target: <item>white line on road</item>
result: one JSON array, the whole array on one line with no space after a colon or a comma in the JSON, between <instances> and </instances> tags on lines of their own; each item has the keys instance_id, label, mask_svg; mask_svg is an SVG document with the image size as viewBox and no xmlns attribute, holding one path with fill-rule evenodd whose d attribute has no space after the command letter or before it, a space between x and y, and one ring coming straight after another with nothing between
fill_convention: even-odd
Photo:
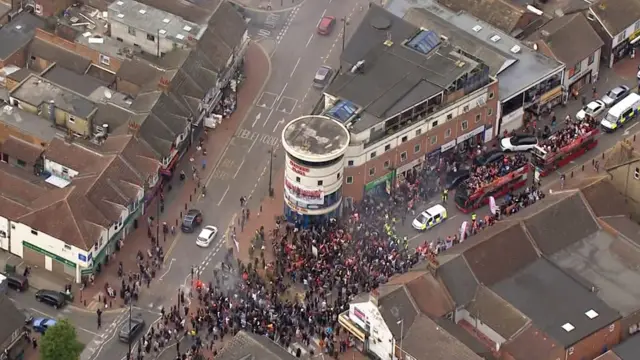
<instances>
[{"instance_id":1,"label":"white line on road","mask_svg":"<svg viewBox=\"0 0 640 360\"><path fill-rule=\"evenodd\" d=\"M320 23L324 17L326 13L327 9L325 9L320 17L316 26L316 29L320 24Z\"/></svg>"},{"instance_id":2,"label":"white line on road","mask_svg":"<svg viewBox=\"0 0 640 360\"><path fill-rule=\"evenodd\" d=\"M165 276L170 272L171 268L172 265L174 261L176 261L175 257L174 259L173 257L170 262L166 272L159 277L159 280L162 281Z\"/></svg>"},{"instance_id":3,"label":"white line on road","mask_svg":"<svg viewBox=\"0 0 640 360\"><path fill-rule=\"evenodd\" d=\"M244 163L246 158L244 156L240 165L239 165L237 169L235 175L234 173L233 179L237 179L236 178Z\"/></svg>"},{"instance_id":4,"label":"white line on road","mask_svg":"<svg viewBox=\"0 0 640 360\"><path fill-rule=\"evenodd\" d=\"M258 113L255 118L254 122L252 124L252 128L255 127L255 126L257 122L261 117L261 113Z\"/></svg>"},{"instance_id":5,"label":"white line on road","mask_svg":"<svg viewBox=\"0 0 640 360\"><path fill-rule=\"evenodd\" d=\"M283 117L283 119L277 122L274 127L272 132L276 132L276 130L280 124L284 124L285 123L285 119Z\"/></svg>"},{"instance_id":6,"label":"white line on road","mask_svg":"<svg viewBox=\"0 0 640 360\"><path fill-rule=\"evenodd\" d=\"M230 185L228 185L226 189L218 203L217 206L220 206L225 197L228 192L230 188Z\"/></svg>"},{"instance_id":7,"label":"white line on road","mask_svg":"<svg viewBox=\"0 0 640 360\"><path fill-rule=\"evenodd\" d=\"M272 108L265 120L263 124L263 127L266 126L267 123L273 113L275 109L275 108L276 107Z\"/></svg>"},{"instance_id":8,"label":"white line on road","mask_svg":"<svg viewBox=\"0 0 640 360\"><path fill-rule=\"evenodd\" d=\"M293 76L300 62L301 58L299 57L290 75L290 77L294 77Z\"/></svg>"},{"instance_id":9,"label":"white line on road","mask_svg":"<svg viewBox=\"0 0 640 360\"><path fill-rule=\"evenodd\" d=\"M253 142L249 149L248 149L247 153L251 152L251 151L258 139L258 137L257 135Z\"/></svg>"},{"instance_id":10,"label":"white line on road","mask_svg":"<svg viewBox=\"0 0 640 360\"><path fill-rule=\"evenodd\" d=\"M308 47L313 38L314 34L312 33L307 42L305 46L306 47Z\"/></svg>"},{"instance_id":11,"label":"white line on road","mask_svg":"<svg viewBox=\"0 0 640 360\"><path fill-rule=\"evenodd\" d=\"M285 83L284 87L283 88L278 97L278 99L280 99L285 91L288 85L288 83Z\"/></svg>"}]
</instances>

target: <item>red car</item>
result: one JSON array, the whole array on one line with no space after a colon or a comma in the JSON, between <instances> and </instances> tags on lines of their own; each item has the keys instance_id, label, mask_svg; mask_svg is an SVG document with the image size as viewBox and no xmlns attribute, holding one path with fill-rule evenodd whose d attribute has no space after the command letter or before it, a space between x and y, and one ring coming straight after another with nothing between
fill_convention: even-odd
<instances>
[{"instance_id":1,"label":"red car","mask_svg":"<svg viewBox=\"0 0 640 360\"><path fill-rule=\"evenodd\" d=\"M318 25L317 30L318 34L323 35L328 35L331 33L336 22L336 18L332 16L324 16L320 21Z\"/></svg>"}]
</instances>

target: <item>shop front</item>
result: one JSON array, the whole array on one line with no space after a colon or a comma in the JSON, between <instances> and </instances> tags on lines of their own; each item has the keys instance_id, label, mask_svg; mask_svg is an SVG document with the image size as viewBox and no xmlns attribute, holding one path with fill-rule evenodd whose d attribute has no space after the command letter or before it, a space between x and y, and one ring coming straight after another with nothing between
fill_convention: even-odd
<instances>
[{"instance_id":1,"label":"shop front","mask_svg":"<svg viewBox=\"0 0 640 360\"><path fill-rule=\"evenodd\" d=\"M366 353L368 352L367 343L367 339L368 337L367 332L349 318L349 309L339 315L338 319L341 326L348 332L350 344L361 352Z\"/></svg>"},{"instance_id":2,"label":"shop front","mask_svg":"<svg viewBox=\"0 0 640 360\"><path fill-rule=\"evenodd\" d=\"M422 166L423 160L422 158L418 158L396 169L396 173L399 181L407 177L409 173L415 170L420 170L421 166Z\"/></svg>"},{"instance_id":3,"label":"shop front","mask_svg":"<svg viewBox=\"0 0 640 360\"><path fill-rule=\"evenodd\" d=\"M540 96L538 107L541 109L544 107L552 108L558 105L562 102L562 86L558 84L558 86L546 92Z\"/></svg>"},{"instance_id":4,"label":"shop front","mask_svg":"<svg viewBox=\"0 0 640 360\"><path fill-rule=\"evenodd\" d=\"M364 188L365 195L378 196L385 196L391 194L392 184L394 178L396 174L396 170L393 170L386 174L366 184Z\"/></svg>"},{"instance_id":5,"label":"shop front","mask_svg":"<svg viewBox=\"0 0 640 360\"><path fill-rule=\"evenodd\" d=\"M635 46L637 46L640 39L640 28L632 33L629 37L620 42L612 49L611 58L611 66L616 63L620 60L623 59L631 54Z\"/></svg>"},{"instance_id":6,"label":"shop front","mask_svg":"<svg viewBox=\"0 0 640 360\"><path fill-rule=\"evenodd\" d=\"M332 218L337 218L341 215L342 193L342 187L329 194L325 194L323 188L313 189L304 188L285 179L284 195L285 205L284 214L288 221L301 225L303 227L307 227L312 224L321 224Z\"/></svg>"},{"instance_id":7,"label":"shop front","mask_svg":"<svg viewBox=\"0 0 640 360\"><path fill-rule=\"evenodd\" d=\"M467 133L460 136L456 139L457 149L460 153L465 152L477 145L483 143L484 134L485 126L483 125Z\"/></svg>"}]
</instances>

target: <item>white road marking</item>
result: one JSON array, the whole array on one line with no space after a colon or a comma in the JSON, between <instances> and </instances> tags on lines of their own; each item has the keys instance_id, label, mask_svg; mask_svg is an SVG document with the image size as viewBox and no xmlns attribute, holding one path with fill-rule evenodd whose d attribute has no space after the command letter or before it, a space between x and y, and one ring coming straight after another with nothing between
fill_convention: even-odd
<instances>
[{"instance_id":1,"label":"white road marking","mask_svg":"<svg viewBox=\"0 0 640 360\"><path fill-rule=\"evenodd\" d=\"M314 34L312 33L307 42L305 46L306 47L308 47L313 38Z\"/></svg>"},{"instance_id":2,"label":"white road marking","mask_svg":"<svg viewBox=\"0 0 640 360\"><path fill-rule=\"evenodd\" d=\"M316 29L320 24L320 23L324 17L326 13L327 9L325 9L320 17L316 26Z\"/></svg>"},{"instance_id":3,"label":"white road marking","mask_svg":"<svg viewBox=\"0 0 640 360\"><path fill-rule=\"evenodd\" d=\"M226 189L218 203L217 206L220 206L225 197L228 192L230 188L230 185L228 185Z\"/></svg>"},{"instance_id":4,"label":"white road marking","mask_svg":"<svg viewBox=\"0 0 640 360\"><path fill-rule=\"evenodd\" d=\"M245 161L245 157L244 156L241 163L237 168L235 175L234 173L233 179L235 179L238 175L238 174L242 167Z\"/></svg>"},{"instance_id":5,"label":"white road marking","mask_svg":"<svg viewBox=\"0 0 640 360\"><path fill-rule=\"evenodd\" d=\"M252 124L252 128L255 127L255 126L257 122L261 117L261 113L258 113L255 118L254 122Z\"/></svg>"},{"instance_id":6,"label":"white road marking","mask_svg":"<svg viewBox=\"0 0 640 360\"><path fill-rule=\"evenodd\" d=\"M285 119L283 117L283 119L277 122L274 127L272 132L276 132L276 130L280 124L284 124L285 123Z\"/></svg>"},{"instance_id":7,"label":"white road marking","mask_svg":"<svg viewBox=\"0 0 640 360\"><path fill-rule=\"evenodd\" d=\"M301 58L299 57L297 60L297 61L290 75L290 78L293 77L294 74L300 62Z\"/></svg>"},{"instance_id":8,"label":"white road marking","mask_svg":"<svg viewBox=\"0 0 640 360\"><path fill-rule=\"evenodd\" d=\"M252 144L248 150L247 153L251 152L251 151L258 139L258 136L256 136L255 139L254 139Z\"/></svg>"},{"instance_id":9,"label":"white road marking","mask_svg":"<svg viewBox=\"0 0 640 360\"><path fill-rule=\"evenodd\" d=\"M174 259L173 257L170 262L166 272L159 277L159 280L162 281L165 276L170 272L171 268L172 265L174 261L176 261L175 257Z\"/></svg>"}]
</instances>

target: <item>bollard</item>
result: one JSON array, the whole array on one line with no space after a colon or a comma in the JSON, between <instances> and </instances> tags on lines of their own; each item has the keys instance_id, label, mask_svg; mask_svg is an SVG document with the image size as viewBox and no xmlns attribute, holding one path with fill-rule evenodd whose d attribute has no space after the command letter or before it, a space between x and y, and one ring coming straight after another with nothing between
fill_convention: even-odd
<instances>
[{"instance_id":1,"label":"bollard","mask_svg":"<svg viewBox=\"0 0 640 360\"><path fill-rule=\"evenodd\" d=\"M179 217L180 219L183 218L183 214L181 210L180 213Z\"/></svg>"},{"instance_id":2,"label":"bollard","mask_svg":"<svg viewBox=\"0 0 640 360\"><path fill-rule=\"evenodd\" d=\"M574 172L572 171L571 170L570 178L573 178L574 176Z\"/></svg>"},{"instance_id":3,"label":"bollard","mask_svg":"<svg viewBox=\"0 0 640 360\"><path fill-rule=\"evenodd\" d=\"M198 189L197 186L195 189L194 187L194 192L192 193L196 194Z\"/></svg>"},{"instance_id":4,"label":"bollard","mask_svg":"<svg viewBox=\"0 0 640 360\"><path fill-rule=\"evenodd\" d=\"M192 199L192 194L190 194L189 196L189 200L191 203Z\"/></svg>"},{"instance_id":5,"label":"bollard","mask_svg":"<svg viewBox=\"0 0 640 360\"><path fill-rule=\"evenodd\" d=\"M584 165L584 163L581 167L581 171L584 171L584 167L585 169Z\"/></svg>"},{"instance_id":6,"label":"bollard","mask_svg":"<svg viewBox=\"0 0 640 360\"><path fill-rule=\"evenodd\" d=\"M591 165L595 165L595 159L596 158L592 159L591 163L593 164Z\"/></svg>"},{"instance_id":7,"label":"bollard","mask_svg":"<svg viewBox=\"0 0 640 360\"><path fill-rule=\"evenodd\" d=\"M187 202L186 204L185 202L184 209L185 210L189 209L188 208Z\"/></svg>"},{"instance_id":8,"label":"bollard","mask_svg":"<svg viewBox=\"0 0 640 360\"><path fill-rule=\"evenodd\" d=\"M87 306L87 302L85 298L83 301L84 306L86 307Z\"/></svg>"},{"instance_id":9,"label":"bollard","mask_svg":"<svg viewBox=\"0 0 640 360\"><path fill-rule=\"evenodd\" d=\"M602 153L602 159L606 158L605 157L605 153Z\"/></svg>"},{"instance_id":10,"label":"bollard","mask_svg":"<svg viewBox=\"0 0 640 360\"><path fill-rule=\"evenodd\" d=\"M176 228L179 224L179 220L177 218L175 221L176 226L175 224ZM182 218L182 214L181 217L179 218Z\"/></svg>"}]
</instances>

